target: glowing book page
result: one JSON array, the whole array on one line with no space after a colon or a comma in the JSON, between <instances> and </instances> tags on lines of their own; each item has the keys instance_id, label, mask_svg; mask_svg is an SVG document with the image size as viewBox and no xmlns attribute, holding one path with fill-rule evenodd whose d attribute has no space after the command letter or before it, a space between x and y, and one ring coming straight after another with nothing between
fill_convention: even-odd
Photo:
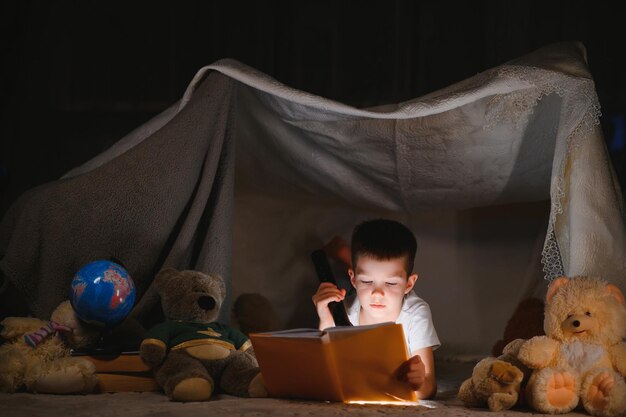
<instances>
[{"instance_id":1,"label":"glowing book page","mask_svg":"<svg viewBox=\"0 0 626 417\"><path fill-rule=\"evenodd\" d=\"M368 326L336 327L322 331L301 329L280 332L258 333L250 336L268 392L273 397L311 399L334 401L415 401L415 395L408 385L397 380L397 372L402 363L408 359L408 355L401 324L385 323Z\"/></svg>"},{"instance_id":2,"label":"glowing book page","mask_svg":"<svg viewBox=\"0 0 626 417\"><path fill-rule=\"evenodd\" d=\"M401 324L387 323L377 325L327 329L323 339L328 341L335 363L339 364L336 369L342 392L343 401L416 401L415 393L406 382L399 381L397 377L399 368L409 357Z\"/></svg>"},{"instance_id":3,"label":"glowing book page","mask_svg":"<svg viewBox=\"0 0 626 417\"><path fill-rule=\"evenodd\" d=\"M308 399L334 401L342 401L341 393L334 368L328 344L322 342L320 331L305 331L299 330L296 332L251 334L250 336L254 349L268 393L271 397Z\"/></svg>"}]
</instances>

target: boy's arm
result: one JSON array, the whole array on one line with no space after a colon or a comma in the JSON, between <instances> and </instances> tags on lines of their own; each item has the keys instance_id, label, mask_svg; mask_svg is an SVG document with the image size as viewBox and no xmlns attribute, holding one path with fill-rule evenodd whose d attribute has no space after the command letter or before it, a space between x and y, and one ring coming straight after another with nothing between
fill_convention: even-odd
<instances>
[{"instance_id":1,"label":"boy's arm","mask_svg":"<svg viewBox=\"0 0 626 417\"><path fill-rule=\"evenodd\" d=\"M419 349L413 352L413 356L405 363L402 377L407 381L416 392L418 399L425 399L433 398L437 390L433 352L431 347Z\"/></svg>"},{"instance_id":2,"label":"boy's arm","mask_svg":"<svg viewBox=\"0 0 626 417\"><path fill-rule=\"evenodd\" d=\"M347 268L352 268L351 250L348 242L339 236L334 236L323 248L323 250L327 256L340 262Z\"/></svg>"}]
</instances>

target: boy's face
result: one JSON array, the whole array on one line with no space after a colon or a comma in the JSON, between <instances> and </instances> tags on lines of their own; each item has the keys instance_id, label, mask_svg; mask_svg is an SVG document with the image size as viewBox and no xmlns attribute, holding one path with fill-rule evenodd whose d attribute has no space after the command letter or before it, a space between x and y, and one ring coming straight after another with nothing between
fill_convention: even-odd
<instances>
[{"instance_id":1,"label":"boy's face","mask_svg":"<svg viewBox=\"0 0 626 417\"><path fill-rule=\"evenodd\" d=\"M361 324L371 324L396 320L401 311L404 295L411 291L417 278L416 274L409 276L406 270L406 258L402 257L382 260L367 256L360 256L357 260L355 269L350 269L349 273L352 284L355 288L361 305Z\"/></svg>"}]
</instances>

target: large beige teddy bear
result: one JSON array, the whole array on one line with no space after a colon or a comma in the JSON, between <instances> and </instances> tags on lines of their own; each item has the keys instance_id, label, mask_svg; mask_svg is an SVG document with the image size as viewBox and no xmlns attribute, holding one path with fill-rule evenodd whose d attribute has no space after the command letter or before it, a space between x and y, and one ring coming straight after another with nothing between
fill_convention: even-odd
<instances>
[{"instance_id":1,"label":"large beige teddy bear","mask_svg":"<svg viewBox=\"0 0 626 417\"><path fill-rule=\"evenodd\" d=\"M154 370L156 380L159 385L170 398L177 401L202 401L210 399L214 391L219 390L227 394L248 397L268 396L258 366L250 341L242 332L230 326L216 322L222 304L226 294L225 284L221 277L208 275L197 271L178 271L172 268L161 270L154 282L161 299L162 308L167 320L149 330L140 346L141 359Z\"/></svg>"},{"instance_id":2,"label":"large beige teddy bear","mask_svg":"<svg viewBox=\"0 0 626 417\"><path fill-rule=\"evenodd\" d=\"M7 317L0 322L0 337L6 341L0 347L0 392L14 392L24 388L33 392L60 394L92 392L97 383L94 365L86 359L78 357L70 357L70 347L88 346L97 340L98 334L82 326L70 304L68 300L60 304L53 313L50 322L28 317Z\"/></svg>"},{"instance_id":3,"label":"large beige teddy bear","mask_svg":"<svg viewBox=\"0 0 626 417\"><path fill-rule=\"evenodd\" d=\"M490 411L500 411L509 409L517 404L520 399L520 392L526 377L531 373L517 358L518 352L525 340L521 339L516 339L507 344L500 357L487 357L478 362L474 368L471 377L463 382L458 393L458 397L467 407L488 407Z\"/></svg>"},{"instance_id":4,"label":"large beige teddy bear","mask_svg":"<svg viewBox=\"0 0 626 417\"><path fill-rule=\"evenodd\" d=\"M597 416L615 417L626 415L626 344L623 340L626 336L626 303L623 295L618 288L599 279L587 277L566 278L562 277L553 281L547 290L544 324L545 336L534 337L521 346L518 358L533 371L526 387L526 401L534 409L544 413L567 413L581 403L588 413Z\"/></svg>"}]
</instances>

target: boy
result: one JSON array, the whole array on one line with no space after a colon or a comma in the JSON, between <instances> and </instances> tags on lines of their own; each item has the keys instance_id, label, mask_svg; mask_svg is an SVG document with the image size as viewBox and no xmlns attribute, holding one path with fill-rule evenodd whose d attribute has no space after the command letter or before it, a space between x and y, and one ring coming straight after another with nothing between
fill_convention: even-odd
<instances>
[{"instance_id":1,"label":"boy","mask_svg":"<svg viewBox=\"0 0 626 417\"><path fill-rule=\"evenodd\" d=\"M411 357L402 367L400 377L409 383L420 399L432 398L436 392L436 386L433 350L439 347L440 343L433 325L429 306L412 291L418 275L412 273L417 244L413 233L403 225L391 220L377 219L361 223L354 230L351 243L352 249L351 254L346 242L336 237L327 245L326 250L329 255L347 264L350 280L356 291L356 295L345 300L348 317L353 325L366 325L391 321L402 324ZM346 297L346 289L339 289L332 283L321 283L313 298L320 321L319 329L335 326L328 304L334 301L343 301Z\"/></svg>"}]
</instances>

